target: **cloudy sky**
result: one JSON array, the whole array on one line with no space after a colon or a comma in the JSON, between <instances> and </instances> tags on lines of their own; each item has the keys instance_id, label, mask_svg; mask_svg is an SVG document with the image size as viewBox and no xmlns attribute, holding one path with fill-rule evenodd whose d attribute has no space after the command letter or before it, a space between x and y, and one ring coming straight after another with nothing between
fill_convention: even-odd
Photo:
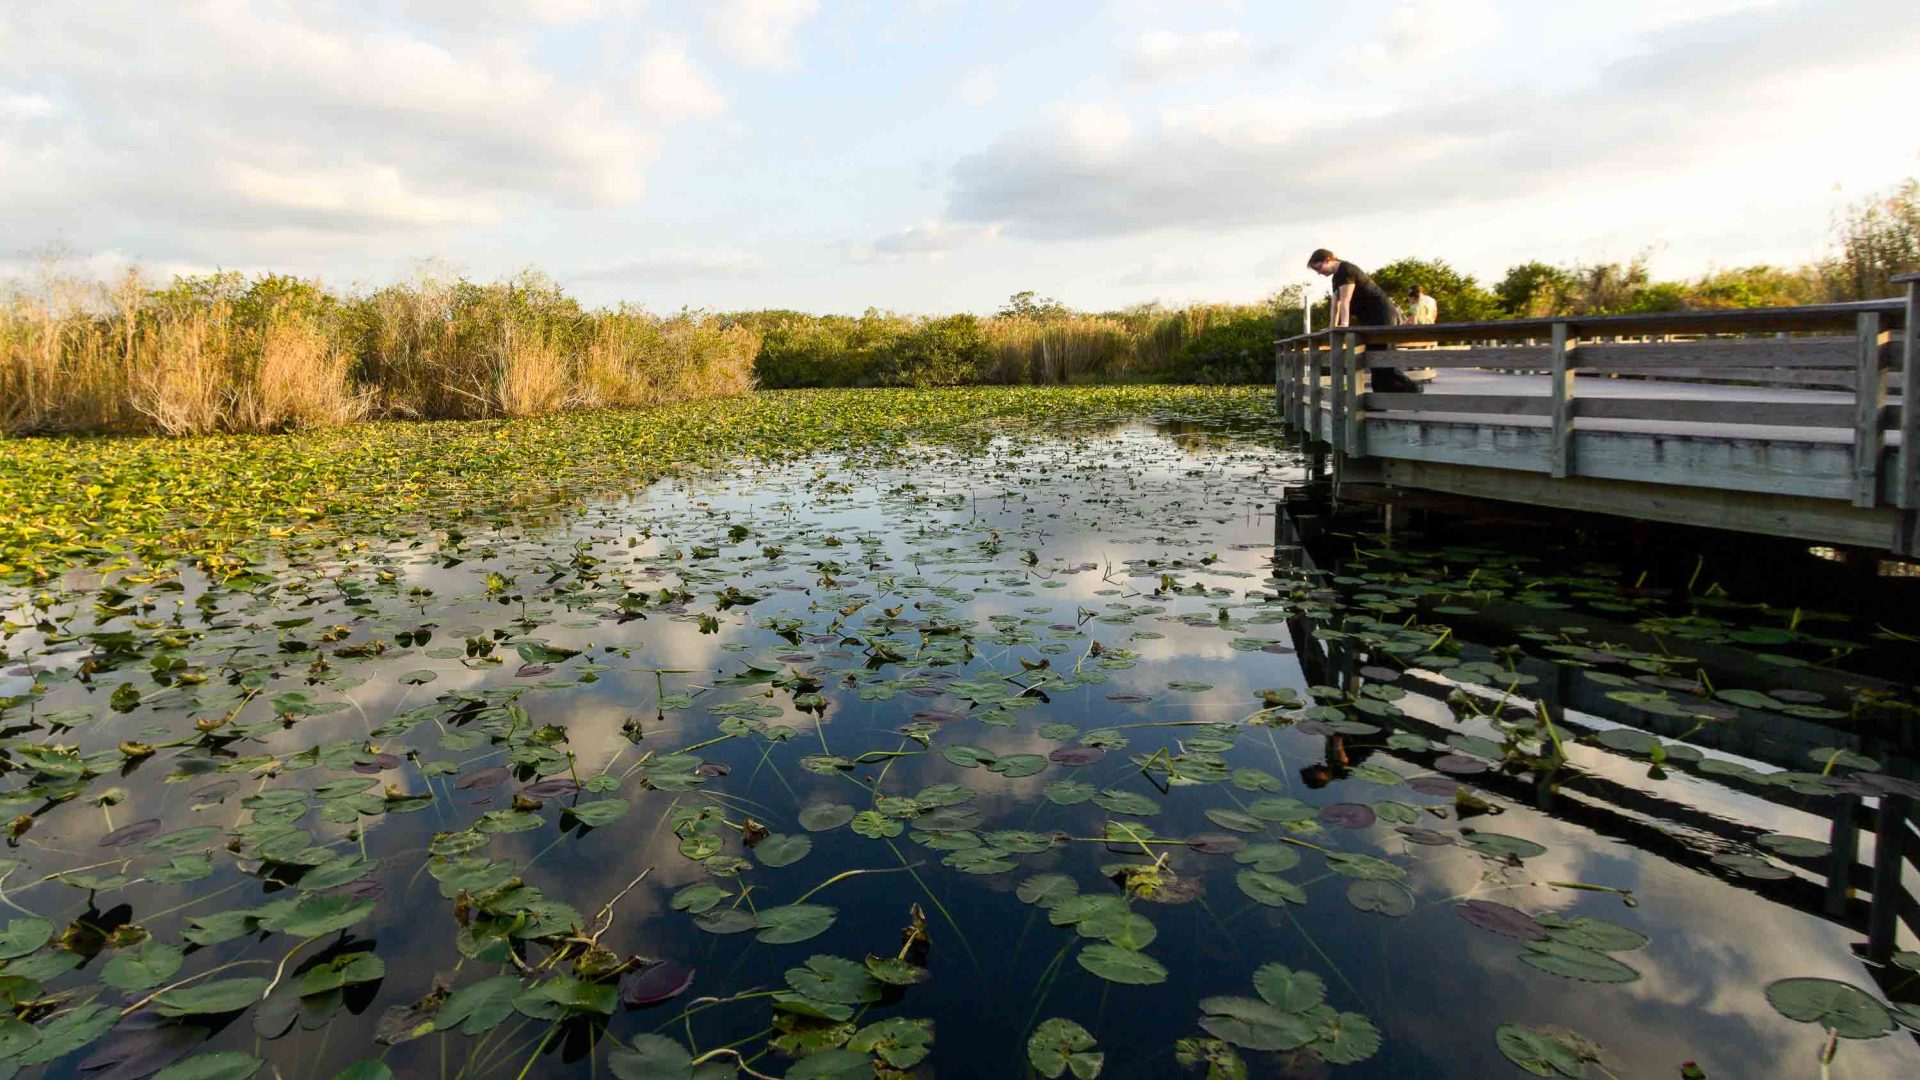
<instances>
[{"instance_id":1,"label":"cloudy sky","mask_svg":"<svg viewBox=\"0 0 1920 1080\"><path fill-rule=\"evenodd\" d=\"M5 0L0 22L0 277L57 245L73 267L107 275L132 260L159 272L274 269L359 286L411 277L425 259L482 278L538 266L591 301L635 300L650 307L987 310L1027 287L1091 309L1149 300L1250 300L1305 277L1304 254L1324 244L1369 267L1405 255L1440 257L1488 278L1516 261L1626 258L1647 250L1661 274L1819 255L1836 209L1920 171L1920 19L1911 0L1312 0L384 0Z\"/></svg>"}]
</instances>

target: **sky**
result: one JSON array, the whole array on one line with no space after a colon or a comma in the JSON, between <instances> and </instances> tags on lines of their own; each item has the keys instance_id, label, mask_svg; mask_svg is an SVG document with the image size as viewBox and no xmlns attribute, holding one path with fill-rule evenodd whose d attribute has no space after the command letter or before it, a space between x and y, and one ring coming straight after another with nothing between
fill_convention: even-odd
<instances>
[{"instance_id":1,"label":"sky","mask_svg":"<svg viewBox=\"0 0 1920 1080\"><path fill-rule=\"evenodd\" d=\"M438 272L489 280L537 267L592 304L635 303L651 309L990 312L1021 289L1096 311L1144 302L1253 301L1309 277L1304 257L1323 245L1367 268L1407 256L1443 259L1488 281L1529 258L1567 264L1647 256L1658 276L1819 257L1841 208L1920 172L1920 11L1911 0L1314 0L698 0L4 0L0 31L0 277L27 277L57 251L65 271L110 278L135 263L151 274L278 271L361 289Z\"/></svg>"}]
</instances>

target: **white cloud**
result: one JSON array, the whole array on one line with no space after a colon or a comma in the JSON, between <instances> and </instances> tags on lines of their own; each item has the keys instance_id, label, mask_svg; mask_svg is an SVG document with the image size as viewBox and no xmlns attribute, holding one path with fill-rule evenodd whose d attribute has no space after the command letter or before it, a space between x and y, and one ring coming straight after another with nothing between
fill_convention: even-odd
<instances>
[{"instance_id":1,"label":"white cloud","mask_svg":"<svg viewBox=\"0 0 1920 1080\"><path fill-rule=\"evenodd\" d=\"M43 94L18 92L5 90L0 90L0 118L27 120L41 119L53 115L55 108L52 100Z\"/></svg>"},{"instance_id":2,"label":"white cloud","mask_svg":"<svg viewBox=\"0 0 1920 1080\"><path fill-rule=\"evenodd\" d=\"M995 226L978 226L932 222L884 235L868 243L849 243L841 245L848 260L857 263L937 260L958 249L997 238L1000 230Z\"/></svg>"},{"instance_id":3,"label":"white cloud","mask_svg":"<svg viewBox=\"0 0 1920 1080\"><path fill-rule=\"evenodd\" d=\"M512 35L442 39L413 25L387 23L329 7L217 0L189 7L155 7L135 21L101 0L74 0L7 13L12 108L0 110L0 231L38 239L50 221L141 245L170 229L192 231L186 249L212 245L227 258L248 258L290 238L401 236L411 232L492 224L525 204L608 205L637 199L659 139L650 115L638 115L616 85L556 74L537 64L528 43ZM681 70L643 68L643 84L674 90L681 111L712 106ZM5 119L57 110L61 124L8 125Z\"/></svg>"},{"instance_id":4,"label":"white cloud","mask_svg":"<svg viewBox=\"0 0 1920 1080\"><path fill-rule=\"evenodd\" d=\"M1501 27L1502 16L1489 0L1401 0L1386 14L1379 36L1344 53L1343 62L1375 69L1385 66L1420 65L1460 53L1495 36Z\"/></svg>"},{"instance_id":5,"label":"white cloud","mask_svg":"<svg viewBox=\"0 0 1920 1080\"><path fill-rule=\"evenodd\" d=\"M981 68L976 69L965 76L956 89L955 97L964 104L977 107L989 103L999 95L999 86L997 77L991 69Z\"/></svg>"},{"instance_id":6,"label":"white cloud","mask_svg":"<svg viewBox=\"0 0 1920 1080\"><path fill-rule=\"evenodd\" d=\"M677 250L588 268L571 275L571 279L581 281L668 282L692 278L730 278L750 276L764 270L765 262L758 257L744 252Z\"/></svg>"},{"instance_id":7,"label":"white cloud","mask_svg":"<svg viewBox=\"0 0 1920 1080\"><path fill-rule=\"evenodd\" d=\"M1113 278L1115 284L1129 286L1181 285L1194 283L1205 278L1207 270L1199 265L1161 256Z\"/></svg>"},{"instance_id":8,"label":"white cloud","mask_svg":"<svg viewBox=\"0 0 1920 1080\"><path fill-rule=\"evenodd\" d=\"M709 29L720 48L740 63L762 67L784 67L794 62L796 51L795 38L802 24L819 11L818 0L718 0L708 8Z\"/></svg>"},{"instance_id":9,"label":"white cloud","mask_svg":"<svg viewBox=\"0 0 1920 1080\"><path fill-rule=\"evenodd\" d=\"M1252 57L1254 49L1251 39L1238 31L1218 30L1182 34L1170 31L1151 31L1140 33L1131 44L1127 68L1129 78L1141 82L1158 82L1192 80L1227 74L1245 65Z\"/></svg>"},{"instance_id":10,"label":"white cloud","mask_svg":"<svg viewBox=\"0 0 1920 1080\"><path fill-rule=\"evenodd\" d=\"M1310 102L1246 99L1220 106L1164 110L1152 125L1137 125L1123 111L1077 108L1040 127L1010 133L955 164L947 220L1004 226L1010 235L1033 237L1119 236L1164 228L1213 229L1245 228L1526 198L1549 191L1645 184L1672 188L1709 173L1738 188L1741 173L1788 167L1797 175L1832 167L1854 137L1900 129L1899 102L1920 91L1920 73L1909 60L1920 43L1920 22L1902 16L1906 0L1851 0L1803 4L1696 22L1649 35L1634 56L1599 67L1591 84L1560 93L1515 84L1458 100L1430 92L1392 112L1330 119ZM1837 112L1846 85L1875 87ZM1865 39L1854 28L1876 25L1883 31Z\"/></svg>"},{"instance_id":11,"label":"white cloud","mask_svg":"<svg viewBox=\"0 0 1920 1080\"><path fill-rule=\"evenodd\" d=\"M717 115L725 109L725 99L689 55L684 38L669 35L660 37L649 46L639 62L640 73L637 79L636 96L642 108L661 118L668 119Z\"/></svg>"}]
</instances>

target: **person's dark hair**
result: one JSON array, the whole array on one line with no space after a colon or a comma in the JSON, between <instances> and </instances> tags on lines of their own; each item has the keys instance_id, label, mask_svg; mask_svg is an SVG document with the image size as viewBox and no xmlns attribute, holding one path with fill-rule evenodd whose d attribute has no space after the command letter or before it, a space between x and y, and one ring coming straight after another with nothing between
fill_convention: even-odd
<instances>
[{"instance_id":1,"label":"person's dark hair","mask_svg":"<svg viewBox=\"0 0 1920 1080\"><path fill-rule=\"evenodd\" d=\"M1337 257L1330 250L1323 248L1315 250L1310 256L1307 264L1311 265L1330 260L1337 261Z\"/></svg>"}]
</instances>

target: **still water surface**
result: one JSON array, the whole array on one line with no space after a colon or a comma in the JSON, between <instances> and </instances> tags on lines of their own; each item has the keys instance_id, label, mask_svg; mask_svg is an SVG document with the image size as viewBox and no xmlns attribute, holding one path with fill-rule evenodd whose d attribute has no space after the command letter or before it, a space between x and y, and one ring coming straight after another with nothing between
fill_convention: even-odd
<instances>
[{"instance_id":1,"label":"still water surface","mask_svg":"<svg viewBox=\"0 0 1920 1080\"><path fill-rule=\"evenodd\" d=\"M1830 898L1820 871L1836 807L1872 808L1874 794L1823 787L1867 767L1823 763L1843 748L1897 777L1913 771L1884 741L1899 715L1854 707L1860 685L1900 701L1908 689L1797 665L1852 640L1883 669L1890 644L1859 627L1810 620L1790 629L1725 595L1695 604L1579 554L1506 543L1332 538L1315 553L1277 542L1276 501L1302 475L1294 452L1252 435L1163 423L917 451L906 458L829 457L660 484L631 496L281 567L232 588L161 580L99 595L83 580L58 621L14 633L0 691L12 744L77 746L90 772L18 762L3 781L23 830L3 885L21 929L0 978L27 970L49 1002L22 1014L93 1017L103 1034L51 1060L46 1075L139 1078L190 1055L229 1050L299 1080L377 1058L399 1076L575 1076L607 1072L609 1044L656 1032L700 1054L732 1046L762 1075L872 1075L799 1059L891 1017L931 1021L931 1052L914 1065L916 1034L880 1041L911 1076L1029 1076L1029 1036L1050 1017L1083 1025L1110 1078L1183 1076L1175 1043L1221 1036L1256 1077L1526 1076L1495 1039L1503 1024L1536 1028L1588 1076L1673 1077L1692 1059L1712 1077L1818 1077L1825 1032L1777 1013L1764 989L1782 977L1824 977L1912 1001L1911 972L1857 960L1865 898ZM589 936L606 962L669 961L628 996L680 995L633 1009L570 981ZM1920 1075L1920 1049L1899 1032L1840 1043L1834 1077ZM1273 964L1318 978L1328 1008L1275 1018L1256 995L1256 971ZM924 965L923 982L886 987L859 970L808 981L810 957ZM445 993L512 975L521 985L494 1009L448 1023ZM152 991L231 963L188 988L248 977L236 1009ZM156 979L106 972L111 960L179 947L181 963ZM1704 669L1772 702L1701 695ZM1536 702L1564 725L1558 768ZM175 744L120 766L122 741ZM927 944L902 940L919 906Z\"/></svg>"}]
</instances>

